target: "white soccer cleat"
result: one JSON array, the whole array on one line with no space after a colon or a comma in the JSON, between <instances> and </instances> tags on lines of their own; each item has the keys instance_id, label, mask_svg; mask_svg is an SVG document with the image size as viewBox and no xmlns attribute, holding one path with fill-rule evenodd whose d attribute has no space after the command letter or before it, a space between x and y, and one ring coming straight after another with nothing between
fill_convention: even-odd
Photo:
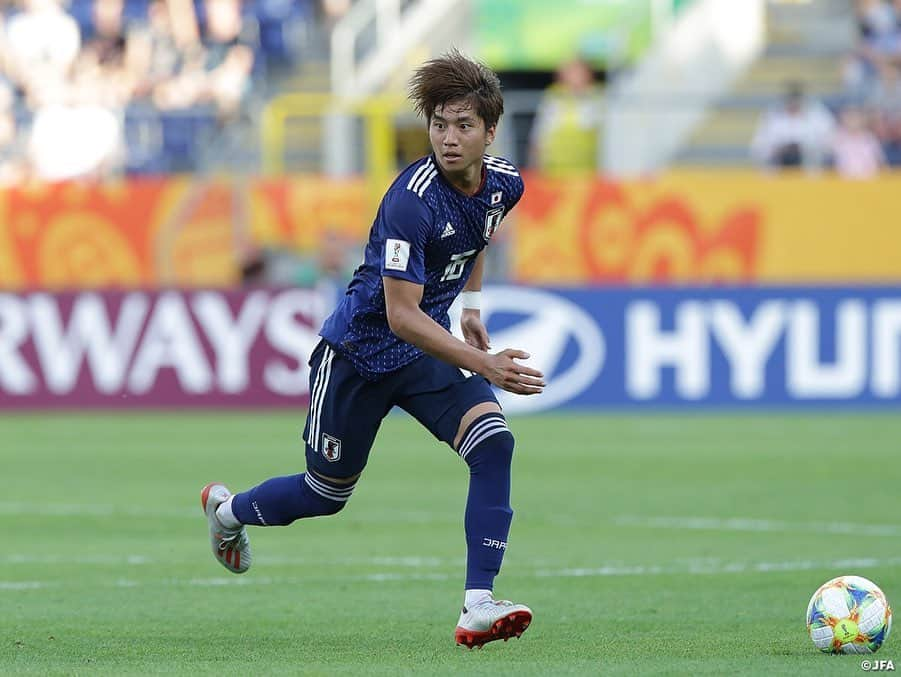
<instances>
[{"instance_id":1,"label":"white soccer cleat","mask_svg":"<svg viewBox=\"0 0 901 677\"><path fill-rule=\"evenodd\" d=\"M234 573L238 574L246 572L250 567L252 559L249 540L246 530L243 526L238 529L228 529L223 526L216 514L217 507L232 495L224 485L217 483L210 483L204 487L201 493L201 504L208 520L211 544L213 553L216 558L225 568Z\"/></svg>"},{"instance_id":2,"label":"white soccer cleat","mask_svg":"<svg viewBox=\"0 0 901 677\"><path fill-rule=\"evenodd\" d=\"M488 597L468 608L464 606L455 631L455 640L458 645L463 645L471 649L476 646L480 648L486 643L501 639L505 641L512 637L520 637L532 621L532 612L527 606L504 600L498 600Z\"/></svg>"}]
</instances>

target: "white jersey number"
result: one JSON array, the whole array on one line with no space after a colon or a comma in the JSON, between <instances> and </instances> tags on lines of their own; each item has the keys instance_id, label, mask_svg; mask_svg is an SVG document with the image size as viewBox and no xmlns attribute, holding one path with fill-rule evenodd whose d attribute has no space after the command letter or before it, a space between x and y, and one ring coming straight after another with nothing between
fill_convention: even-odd
<instances>
[{"instance_id":1,"label":"white jersey number","mask_svg":"<svg viewBox=\"0 0 901 677\"><path fill-rule=\"evenodd\" d=\"M451 281L459 279L462 275L466 264L476 253L475 249L452 255L450 262L446 267L443 275L440 281Z\"/></svg>"}]
</instances>

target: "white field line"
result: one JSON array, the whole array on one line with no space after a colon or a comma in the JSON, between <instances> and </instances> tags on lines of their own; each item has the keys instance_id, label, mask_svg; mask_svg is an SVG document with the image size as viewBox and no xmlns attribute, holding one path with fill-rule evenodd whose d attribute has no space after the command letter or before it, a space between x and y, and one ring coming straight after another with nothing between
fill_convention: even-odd
<instances>
[{"instance_id":1,"label":"white field line","mask_svg":"<svg viewBox=\"0 0 901 677\"><path fill-rule=\"evenodd\" d=\"M182 507L162 508L155 506L65 503L53 504L22 502L0 501L0 516L20 517L25 516L102 517L122 517L156 519L182 518L195 520L204 518L199 506L195 508ZM438 512L418 511L376 512L368 511L353 515L346 521L373 523L384 523L435 524L457 522L460 516Z\"/></svg>"},{"instance_id":2,"label":"white field line","mask_svg":"<svg viewBox=\"0 0 901 677\"><path fill-rule=\"evenodd\" d=\"M869 558L830 560L798 560L765 562L722 561L714 559L687 560L670 564L630 565L605 565L596 567L545 569L509 572L510 578L615 577L673 575L711 575L790 572L816 570L848 572L879 567L893 567L901 565L901 557L891 558ZM263 576L235 577L202 578L138 580L123 578L100 584L100 587L128 588L145 587L214 587L237 586L300 585L310 581L302 578L268 577ZM433 572L379 572L363 575L329 575L330 582L395 582L456 580L460 578L460 571L453 574ZM0 581L0 592L30 591L51 588L67 588L72 586L64 582L54 581Z\"/></svg>"},{"instance_id":3,"label":"white field line","mask_svg":"<svg viewBox=\"0 0 901 677\"><path fill-rule=\"evenodd\" d=\"M901 536L901 524L873 524L846 522L795 522L749 518L732 518L649 516L625 515L611 518L613 526L634 528L784 533L851 534L861 536ZM121 516L154 519L182 518L196 520L203 517L198 508L166 508L99 504L50 504L23 502L0 502L0 516L117 517ZM424 511L405 511L385 513L361 513L346 517L346 522L432 524L456 522L460 516ZM563 516L555 519L545 516L540 521L546 520L558 525L579 526L583 521Z\"/></svg>"},{"instance_id":4,"label":"white field line","mask_svg":"<svg viewBox=\"0 0 901 677\"><path fill-rule=\"evenodd\" d=\"M254 562L262 565L301 566L309 565L328 566L342 565L399 568L437 568L451 566L459 567L465 565L465 558L446 558L407 556L401 557L289 557L260 555L254 557ZM70 566L155 566L167 565L171 568L174 564L187 563L190 560L156 559L148 556L136 554L120 555L101 554L93 555L76 555L48 554L38 555L13 554L0 556L0 565L55 565L64 564Z\"/></svg>"},{"instance_id":5,"label":"white field line","mask_svg":"<svg viewBox=\"0 0 901 677\"><path fill-rule=\"evenodd\" d=\"M39 581L0 581L0 591L10 591L33 590L47 587L51 584Z\"/></svg>"},{"instance_id":6,"label":"white field line","mask_svg":"<svg viewBox=\"0 0 901 677\"><path fill-rule=\"evenodd\" d=\"M698 530L785 533L838 534L851 534L859 536L901 536L901 525L840 522L794 522L745 518L665 517L619 516L613 519L614 524L625 527L678 530Z\"/></svg>"}]
</instances>

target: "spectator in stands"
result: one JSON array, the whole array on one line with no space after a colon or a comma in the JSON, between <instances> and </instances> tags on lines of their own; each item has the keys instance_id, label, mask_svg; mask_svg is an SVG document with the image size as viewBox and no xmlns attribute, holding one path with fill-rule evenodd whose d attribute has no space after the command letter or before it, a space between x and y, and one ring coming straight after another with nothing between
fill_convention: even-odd
<instances>
[{"instance_id":1,"label":"spectator in stands","mask_svg":"<svg viewBox=\"0 0 901 677\"><path fill-rule=\"evenodd\" d=\"M78 70L77 78L66 86L62 100L46 102L35 110L28 142L28 158L31 172L36 178L49 181L58 181L78 179L99 180L110 177L121 169L125 153L121 108L111 104L113 95L90 66L90 56L84 58L85 67Z\"/></svg>"},{"instance_id":2,"label":"spectator in stands","mask_svg":"<svg viewBox=\"0 0 901 677\"><path fill-rule=\"evenodd\" d=\"M243 21L240 0L205 0L206 26L204 45L206 55L204 66L207 77L207 96L216 106L222 116L230 117L235 114L250 88L250 77L254 63L254 47L257 41L252 27Z\"/></svg>"},{"instance_id":3,"label":"spectator in stands","mask_svg":"<svg viewBox=\"0 0 901 677\"><path fill-rule=\"evenodd\" d=\"M751 154L760 165L768 169L795 167L804 167L808 169L817 169L822 167L830 151L830 144L835 123L831 114L823 104L806 96L801 83L789 83L786 88L784 99L779 106L765 113L761 118L751 143Z\"/></svg>"},{"instance_id":4,"label":"spectator in stands","mask_svg":"<svg viewBox=\"0 0 901 677\"><path fill-rule=\"evenodd\" d=\"M601 89L597 86L591 66L583 59L575 59L564 64L558 69L554 83L548 88L538 108L532 130L531 148L532 154L531 165L550 175L562 175L596 170L598 166L599 140L602 118L602 106Z\"/></svg>"},{"instance_id":5,"label":"spectator in stands","mask_svg":"<svg viewBox=\"0 0 901 677\"><path fill-rule=\"evenodd\" d=\"M885 0L857 0L855 7L860 37L856 49L844 63L843 73L846 89L851 97L859 101L865 99L880 71L888 64L901 63L901 2L890 3Z\"/></svg>"},{"instance_id":6,"label":"spectator in stands","mask_svg":"<svg viewBox=\"0 0 901 677\"><path fill-rule=\"evenodd\" d=\"M877 175L884 166L886 162L882 147L878 139L868 126L868 120L864 111L858 107L848 106L840 113L840 123L833 137L832 144L832 153L836 170L841 177L852 179L868 179Z\"/></svg>"},{"instance_id":7,"label":"spectator in stands","mask_svg":"<svg viewBox=\"0 0 901 677\"><path fill-rule=\"evenodd\" d=\"M31 104L59 98L66 79L78 55L81 45L79 28L74 19L63 10L58 0L24 0L23 11L9 18L6 33L6 70L17 89L25 95Z\"/></svg>"},{"instance_id":8,"label":"spectator in stands","mask_svg":"<svg viewBox=\"0 0 901 677\"><path fill-rule=\"evenodd\" d=\"M901 166L901 66L894 64L889 64L882 69L882 76L873 91L869 101L873 109L875 118L875 130L883 145L887 161L892 166Z\"/></svg>"},{"instance_id":9,"label":"spectator in stands","mask_svg":"<svg viewBox=\"0 0 901 677\"><path fill-rule=\"evenodd\" d=\"M23 168L18 147L17 125L13 107L15 97L11 86L4 81L0 80L0 185L8 185L16 182L22 178Z\"/></svg>"},{"instance_id":10,"label":"spectator in stands","mask_svg":"<svg viewBox=\"0 0 901 677\"><path fill-rule=\"evenodd\" d=\"M113 63L120 66L125 62L126 42L126 28L123 14L124 8L124 0L94 0L92 4L92 22L93 34L85 42L84 51L89 52L99 63Z\"/></svg>"},{"instance_id":11,"label":"spectator in stands","mask_svg":"<svg viewBox=\"0 0 901 677\"><path fill-rule=\"evenodd\" d=\"M154 100L163 110L184 108L205 104L214 104L221 118L230 118L236 115L250 88L250 77L254 63L253 36L243 22L239 0L205 0L206 27L203 42L186 50L181 69L175 77L161 84L154 93Z\"/></svg>"},{"instance_id":12,"label":"spectator in stands","mask_svg":"<svg viewBox=\"0 0 901 677\"><path fill-rule=\"evenodd\" d=\"M130 33L125 21L123 0L92 0L93 32L84 42L78 65L81 86L94 88L95 102L108 106L118 114L124 114L124 109L133 97L138 84L142 77L143 64L137 61L128 46ZM88 81L92 75L94 82Z\"/></svg>"},{"instance_id":13,"label":"spectator in stands","mask_svg":"<svg viewBox=\"0 0 901 677\"><path fill-rule=\"evenodd\" d=\"M349 11L352 4L351 0L320 0L318 6L319 20L326 32L330 32L341 18Z\"/></svg>"},{"instance_id":14,"label":"spectator in stands","mask_svg":"<svg viewBox=\"0 0 901 677\"><path fill-rule=\"evenodd\" d=\"M181 65L182 55L173 30L169 7L166 0L153 0L148 4L146 24L134 26L129 31L127 41L127 59L133 72L137 74L134 91L137 98L149 97L157 86L173 78Z\"/></svg>"}]
</instances>

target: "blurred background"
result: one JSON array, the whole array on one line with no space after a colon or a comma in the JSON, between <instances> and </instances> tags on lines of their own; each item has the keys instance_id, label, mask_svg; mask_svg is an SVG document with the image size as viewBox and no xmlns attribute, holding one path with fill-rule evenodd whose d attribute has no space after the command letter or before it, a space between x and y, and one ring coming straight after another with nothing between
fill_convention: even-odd
<instances>
[{"instance_id":1,"label":"blurred background","mask_svg":"<svg viewBox=\"0 0 901 677\"><path fill-rule=\"evenodd\" d=\"M306 362L319 323L333 306L357 262L379 199L399 169L427 152L427 134L405 99L405 83L416 65L455 46L497 70L504 86L506 111L491 151L521 166L528 190L489 248L488 283L485 314L496 345L528 348L552 380L544 400L506 403L529 411L566 406L884 404L899 403L901 165L901 2L883 0L359 0L22 0L2 3L0 47L0 402L4 407L65 406L295 405L306 402Z\"/></svg>"},{"instance_id":2,"label":"blurred background","mask_svg":"<svg viewBox=\"0 0 901 677\"><path fill-rule=\"evenodd\" d=\"M901 597L901 462L901 28L899 0L0 0L0 531L2 674L222 674L224 662L237 674L471 674L491 670L506 674L850 674L859 661L818 661L801 613L817 587L837 575L860 574L877 582L896 605ZM454 653L451 636L464 569L461 524L466 468L408 415L388 416L353 500L338 517L252 533L255 571L236 579L213 563L196 494L211 479L239 489L302 469L310 358L320 325L349 281L382 195L401 167L428 152L425 124L413 116L404 88L414 67L454 46L498 70L507 108L490 151L521 167L526 195L491 238L482 313L495 349L523 348L548 382L538 398L498 394L516 436L515 520L498 595L533 604L541 619L520 643ZM244 622L213 623L238 609Z\"/></svg>"}]
</instances>

